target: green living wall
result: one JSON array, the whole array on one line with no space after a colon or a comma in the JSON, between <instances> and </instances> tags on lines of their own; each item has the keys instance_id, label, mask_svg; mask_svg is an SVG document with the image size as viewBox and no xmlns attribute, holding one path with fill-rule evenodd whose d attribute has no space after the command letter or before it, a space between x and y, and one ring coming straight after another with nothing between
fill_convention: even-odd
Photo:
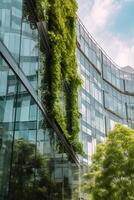
<instances>
[{"instance_id":1,"label":"green living wall","mask_svg":"<svg viewBox=\"0 0 134 200\"><path fill-rule=\"evenodd\" d=\"M78 91L81 81L78 75L76 56L76 23L77 15L76 17L77 8L77 4L75 0L35 0L35 8L36 6L38 16L42 21L46 21L47 25L48 36L50 48L50 53L45 59L43 63L41 71L42 79L41 83L42 99L46 107L50 117L55 118L60 125L63 131L67 138L74 148L75 151L81 154L82 152L82 146L78 139L79 129L79 119L80 115L78 109Z\"/></svg>"}]
</instances>

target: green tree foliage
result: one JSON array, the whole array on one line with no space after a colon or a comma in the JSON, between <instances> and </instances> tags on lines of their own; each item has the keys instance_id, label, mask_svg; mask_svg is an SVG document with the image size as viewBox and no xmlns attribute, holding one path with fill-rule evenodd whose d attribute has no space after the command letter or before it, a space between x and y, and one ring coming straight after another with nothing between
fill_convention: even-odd
<instances>
[{"instance_id":1,"label":"green tree foliage","mask_svg":"<svg viewBox=\"0 0 134 200\"><path fill-rule=\"evenodd\" d=\"M113 130L109 133L107 140L105 144L99 144L97 147L97 151L92 160L92 164L89 170L89 172L86 176L86 183L85 190L91 194L91 199L94 200L133 200L134 198L134 130L131 129L119 124L117 124Z\"/></svg>"}]
</instances>

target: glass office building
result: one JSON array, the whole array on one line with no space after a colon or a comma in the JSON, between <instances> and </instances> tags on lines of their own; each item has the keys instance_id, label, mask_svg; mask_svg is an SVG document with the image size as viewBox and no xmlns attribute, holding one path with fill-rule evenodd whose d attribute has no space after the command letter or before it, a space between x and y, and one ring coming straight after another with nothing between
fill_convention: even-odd
<instances>
[{"instance_id":1,"label":"glass office building","mask_svg":"<svg viewBox=\"0 0 134 200\"><path fill-rule=\"evenodd\" d=\"M109 129L113 127L115 122L120 122L134 128L134 74L130 74L119 69L104 52L93 39L79 20L77 24L77 47L78 69L83 82L79 97L79 107L81 115L80 131L80 140L82 141L85 153L80 164L77 156L57 123L48 117L44 105L42 105L40 91L40 68L42 60L42 54L40 51L40 42L43 46L48 45L44 38L45 27L43 23L38 23L38 26L33 28L29 22L23 16L23 0L1 0L0 3L0 200L21 200L25 199L34 200L31 194L33 192L35 200L39 194L35 187L43 190L41 198L47 200L77 200L83 196L80 192L80 166L91 162L91 156L95 151L96 144L104 141Z\"/></svg>"},{"instance_id":2,"label":"glass office building","mask_svg":"<svg viewBox=\"0 0 134 200\"><path fill-rule=\"evenodd\" d=\"M65 137L62 131L56 122L50 119L47 114L44 107L41 102L40 97L40 71L41 55L39 45L40 38L38 30L34 27L34 30L27 20L23 18L23 0L1 0L0 3L0 200L23 200L29 199L33 200L38 198L48 200L65 200L78 199L79 191L79 176L78 172L79 166L79 161L71 146Z\"/></svg>"},{"instance_id":3,"label":"glass office building","mask_svg":"<svg viewBox=\"0 0 134 200\"><path fill-rule=\"evenodd\" d=\"M88 32L79 19L78 18L77 29L77 53L79 69L79 73L83 81L83 84L80 92L79 103L80 110L81 116L81 132L80 137L83 142L85 154L84 157L84 163L91 163L91 155L95 152L95 148L96 144L104 141L107 134L109 130L113 128L114 124L117 122L128 125L129 127L134 128L134 73L128 73L127 70L120 69L106 54ZM130 71L134 72L134 70Z\"/></svg>"}]
</instances>

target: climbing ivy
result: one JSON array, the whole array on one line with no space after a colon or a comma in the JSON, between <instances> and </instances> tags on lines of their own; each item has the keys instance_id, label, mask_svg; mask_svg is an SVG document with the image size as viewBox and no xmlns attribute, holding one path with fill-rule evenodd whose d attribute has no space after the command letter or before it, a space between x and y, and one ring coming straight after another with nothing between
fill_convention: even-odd
<instances>
[{"instance_id":1,"label":"climbing ivy","mask_svg":"<svg viewBox=\"0 0 134 200\"><path fill-rule=\"evenodd\" d=\"M50 54L46 57L45 62L43 66L42 75L41 89L42 93L42 99L45 105L50 116L54 117L58 122L63 130L64 133L76 151L81 154L82 152L82 146L78 139L79 127L79 119L80 115L78 109L78 89L81 84L81 81L78 75L76 56L76 19L77 5L76 0L36 0L36 7L38 15L42 21L47 21L47 26L49 43L50 47Z\"/></svg>"}]
</instances>

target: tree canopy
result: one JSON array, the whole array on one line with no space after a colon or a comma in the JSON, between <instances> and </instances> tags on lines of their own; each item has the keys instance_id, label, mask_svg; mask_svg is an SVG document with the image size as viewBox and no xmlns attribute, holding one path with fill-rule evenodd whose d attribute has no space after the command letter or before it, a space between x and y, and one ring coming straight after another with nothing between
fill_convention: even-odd
<instances>
[{"instance_id":1,"label":"tree canopy","mask_svg":"<svg viewBox=\"0 0 134 200\"><path fill-rule=\"evenodd\" d=\"M86 191L90 193L91 197L92 200L133 200L134 198L134 130L120 124L116 124L113 130L109 132L106 142L103 144L98 144L96 152L92 159L92 164L89 169L89 173L86 176L86 183L84 189Z\"/></svg>"}]
</instances>

